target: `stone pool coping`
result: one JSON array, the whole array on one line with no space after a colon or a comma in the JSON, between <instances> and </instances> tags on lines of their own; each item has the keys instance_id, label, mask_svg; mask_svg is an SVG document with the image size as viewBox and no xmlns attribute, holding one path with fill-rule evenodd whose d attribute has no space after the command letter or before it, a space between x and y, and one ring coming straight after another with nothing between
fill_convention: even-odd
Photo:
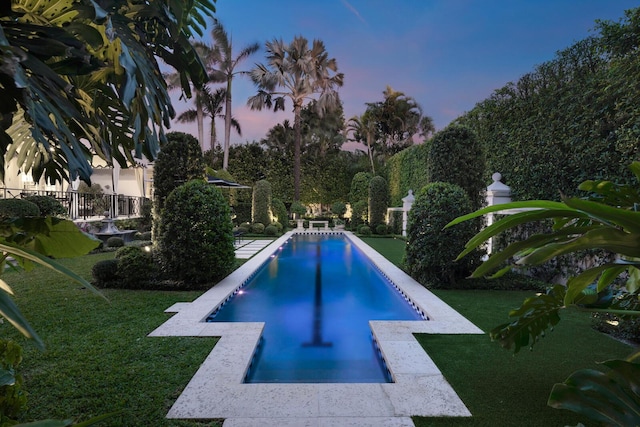
<instances>
[{"instance_id":1,"label":"stone pool coping","mask_svg":"<svg viewBox=\"0 0 640 427\"><path fill-rule=\"evenodd\" d=\"M243 379L250 364L264 326L263 322L229 323L205 323L207 316L234 293L274 253L296 232L294 230L280 237L208 291L192 302L175 304L165 311L176 314L151 333L149 337L180 336L221 337L217 343L167 414L167 418L202 419L225 418L224 427L277 426L413 426L410 416L472 416L468 410L431 359L413 336L414 333L442 334L484 334L481 330L350 232L339 231L368 256L371 260L429 319L425 321L371 321L370 326L393 378L394 383L366 384L343 383L317 384L243 384ZM322 231L305 233L328 233Z\"/></svg>"}]
</instances>

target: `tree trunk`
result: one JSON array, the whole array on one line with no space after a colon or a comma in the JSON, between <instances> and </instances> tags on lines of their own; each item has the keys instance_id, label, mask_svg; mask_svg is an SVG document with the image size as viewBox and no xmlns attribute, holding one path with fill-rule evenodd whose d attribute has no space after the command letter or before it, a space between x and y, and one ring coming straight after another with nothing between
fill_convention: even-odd
<instances>
[{"instance_id":1,"label":"tree trunk","mask_svg":"<svg viewBox=\"0 0 640 427\"><path fill-rule=\"evenodd\" d=\"M295 136L294 147L294 201L299 201L300 199L301 158L301 103L297 101L294 105L294 132Z\"/></svg>"},{"instance_id":2,"label":"tree trunk","mask_svg":"<svg viewBox=\"0 0 640 427\"><path fill-rule=\"evenodd\" d=\"M373 156L371 145L371 135L368 131L367 133L367 139L368 153L372 169L372 173L375 177L375 169L374 165Z\"/></svg>"},{"instance_id":3,"label":"tree trunk","mask_svg":"<svg viewBox=\"0 0 640 427\"><path fill-rule=\"evenodd\" d=\"M227 81L227 91L225 97L225 133L224 144L223 165L223 169L226 170L228 169L229 154L230 148L230 138L231 126L232 110L231 112L232 98L231 89L232 83L232 79L230 76Z\"/></svg>"},{"instance_id":4,"label":"tree trunk","mask_svg":"<svg viewBox=\"0 0 640 427\"><path fill-rule=\"evenodd\" d=\"M201 148L203 152L205 151L204 142L204 115L202 105L202 97L199 91L196 94L196 106L197 118L198 136L198 140Z\"/></svg>"}]
</instances>

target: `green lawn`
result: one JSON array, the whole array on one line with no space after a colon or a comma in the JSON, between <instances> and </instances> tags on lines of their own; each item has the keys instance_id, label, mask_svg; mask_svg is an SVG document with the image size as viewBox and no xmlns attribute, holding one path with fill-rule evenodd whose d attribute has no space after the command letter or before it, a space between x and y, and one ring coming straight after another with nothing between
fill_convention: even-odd
<instances>
[{"instance_id":1,"label":"green lawn","mask_svg":"<svg viewBox=\"0 0 640 427\"><path fill-rule=\"evenodd\" d=\"M190 426L221 425L217 422L170 421L163 417L215 344L215 339L189 338L150 338L146 335L170 317L162 311L176 302L195 300L201 292L170 292L106 290L107 301L42 267L30 272L9 272L3 277L15 290L17 303L45 341L47 348L43 353L18 336L11 326L5 323L0 325L4 337L17 337L25 348L25 358L21 366L29 396L29 409L23 420L73 417L80 420L116 410L123 412L101 425L112 426ZM417 337L474 415L471 419L452 419L414 418L417 426L443 426L574 425L580 420L570 413L546 408L546 399L553 383L564 380L574 369L595 366L593 362L627 355L631 348L589 328L588 316L569 312L555 330L533 349L514 356L484 336L417 335ZM508 309L518 306L529 293L500 291L457 291L435 292L485 331L506 320ZM376 238L365 240L394 262L401 262L405 241ZM65 265L89 279L92 264L113 255L100 254L62 261Z\"/></svg>"}]
</instances>

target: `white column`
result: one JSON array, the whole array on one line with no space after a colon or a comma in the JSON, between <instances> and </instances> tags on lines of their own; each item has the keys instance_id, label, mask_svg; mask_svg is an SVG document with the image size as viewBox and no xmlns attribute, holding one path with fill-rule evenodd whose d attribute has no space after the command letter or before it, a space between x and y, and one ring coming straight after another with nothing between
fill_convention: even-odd
<instances>
[{"instance_id":1,"label":"white column","mask_svg":"<svg viewBox=\"0 0 640 427\"><path fill-rule=\"evenodd\" d=\"M412 189L410 189L407 196L402 199L403 203L402 226L402 235L406 238L407 232L408 214L415 200Z\"/></svg>"}]
</instances>

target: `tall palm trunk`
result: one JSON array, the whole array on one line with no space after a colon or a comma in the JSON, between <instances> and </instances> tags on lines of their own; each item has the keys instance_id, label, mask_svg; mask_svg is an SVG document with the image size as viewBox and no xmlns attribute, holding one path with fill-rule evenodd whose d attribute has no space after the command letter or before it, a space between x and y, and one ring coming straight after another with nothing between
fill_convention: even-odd
<instances>
[{"instance_id":1,"label":"tall palm trunk","mask_svg":"<svg viewBox=\"0 0 640 427\"><path fill-rule=\"evenodd\" d=\"M223 165L223 169L227 171L228 167L230 145L231 119L232 92L231 91L232 81L230 77L227 81L227 90L225 98L225 137L224 142Z\"/></svg>"},{"instance_id":2,"label":"tall palm trunk","mask_svg":"<svg viewBox=\"0 0 640 427\"><path fill-rule=\"evenodd\" d=\"M198 136L198 140L201 148L204 152L204 115L202 103L202 95L199 90L196 94L196 108L197 118Z\"/></svg>"},{"instance_id":3,"label":"tall palm trunk","mask_svg":"<svg viewBox=\"0 0 640 427\"><path fill-rule=\"evenodd\" d=\"M302 106L300 101L296 101L294 105L294 133L295 137L294 146L294 201L300 201L300 182L301 160L301 112Z\"/></svg>"},{"instance_id":4,"label":"tall palm trunk","mask_svg":"<svg viewBox=\"0 0 640 427\"><path fill-rule=\"evenodd\" d=\"M375 177L375 170L373 158L373 154L371 145L371 141L372 137L371 132L368 131L367 134L366 139L367 141L368 153L371 165L372 171L372 173Z\"/></svg>"}]
</instances>

